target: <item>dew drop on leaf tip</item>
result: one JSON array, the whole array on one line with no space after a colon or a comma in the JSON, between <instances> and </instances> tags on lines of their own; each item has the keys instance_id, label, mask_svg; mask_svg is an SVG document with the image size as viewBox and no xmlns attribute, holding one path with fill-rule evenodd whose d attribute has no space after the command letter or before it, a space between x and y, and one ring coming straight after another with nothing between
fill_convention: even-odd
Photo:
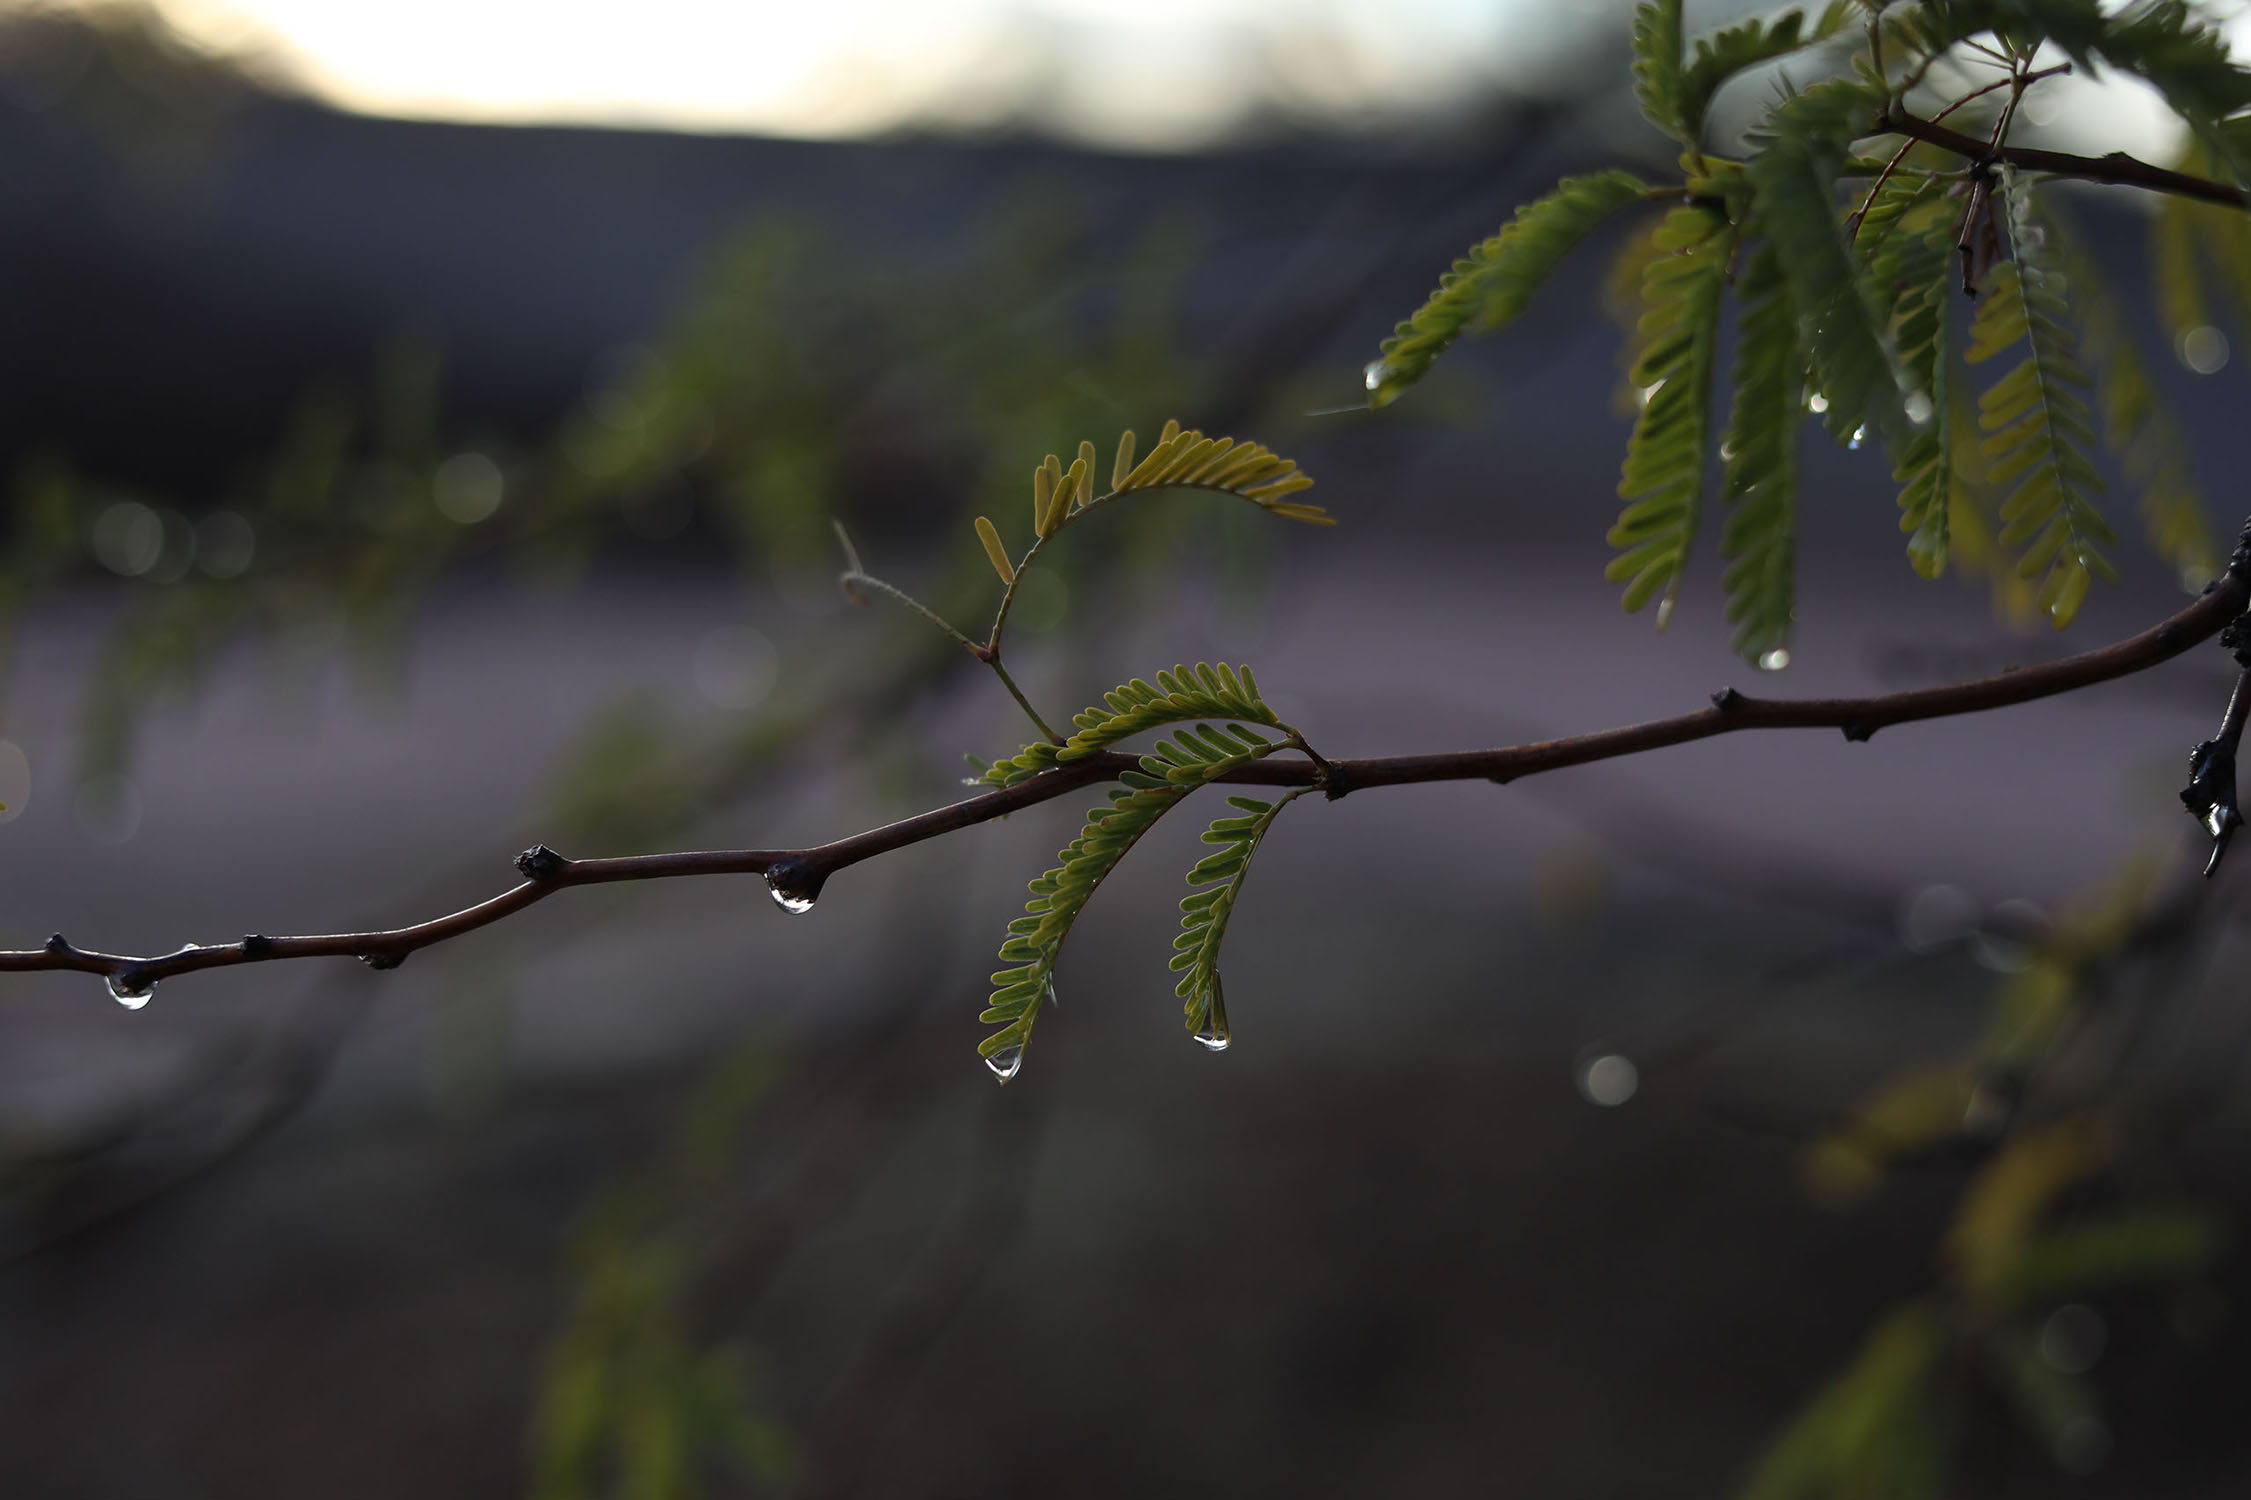
<instances>
[{"instance_id":1,"label":"dew drop on leaf tip","mask_svg":"<svg viewBox=\"0 0 2251 1500\"><path fill-rule=\"evenodd\" d=\"M1371 392L1378 390L1394 372L1386 361L1380 359L1369 362L1364 368L1365 388Z\"/></svg>"},{"instance_id":2,"label":"dew drop on leaf tip","mask_svg":"<svg viewBox=\"0 0 2251 1500\"><path fill-rule=\"evenodd\" d=\"M1791 655L1787 648L1777 647L1766 652L1759 657L1757 665L1760 670L1770 672L1778 672L1787 668L1791 661Z\"/></svg>"},{"instance_id":3,"label":"dew drop on leaf tip","mask_svg":"<svg viewBox=\"0 0 2251 1500\"><path fill-rule=\"evenodd\" d=\"M1015 1077L1020 1070L1024 1054L1024 1044L1014 1043L984 1057L984 1062L998 1083L1005 1085Z\"/></svg>"},{"instance_id":4,"label":"dew drop on leaf tip","mask_svg":"<svg viewBox=\"0 0 2251 1500\"><path fill-rule=\"evenodd\" d=\"M1227 1050L1231 1043L1231 1032L1226 1012L1223 989L1215 973L1208 1008L1203 1025L1194 1034L1194 1040L1209 1051L1218 1052Z\"/></svg>"},{"instance_id":5,"label":"dew drop on leaf tip","mask_svg":"<svg viewBox=\"0 0 2251 1500\"><path fill-rule=\"evenodd\" d=\"M156 981L129 982L123 975L112 974L105 977L105 986L110 997L129 1010L139 1010L148 1003L156 988Z\"/></svg>"},{"instance_id":6,"label":"dew drop on leaf tip","mask_svg":"<svg viewBox=\"0 0 2251 1500\"><path fill-rule=\"evenodd\" d=\"M1865 424L1855 428L1848 438L1846 446L1850 451L1859 451L1865 443L1867 430Z\"/></svg>"}]
</instances>

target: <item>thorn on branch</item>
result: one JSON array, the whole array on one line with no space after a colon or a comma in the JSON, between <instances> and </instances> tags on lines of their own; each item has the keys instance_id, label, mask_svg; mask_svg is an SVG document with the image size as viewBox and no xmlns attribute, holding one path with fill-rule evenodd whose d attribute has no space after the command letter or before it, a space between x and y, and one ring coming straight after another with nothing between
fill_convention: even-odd
<instances>
[{"instance_id":1,"label":"thorn on branch","mask_svg":"<svg viewBox=\"0 0 2251 1500\"><path fill-rule=\"evenodd\" d=\"M1853 743L1864 743L1870 740L1878 727L1861 721L1841 726L1842 732L1846 740Z\"/></svg>"},{"instance_id":2,"label":"thorn on branch","mask_svg":"<svg viewBox=\"0 0 2251 1500\"><path fill-rule=\"evenodd\" d=\"M1745 695L1732 686L1727 686L1711 694L1710 700L1714 708L1722 712L1732 712L1737 710L1747 701Z\"/></svg>"},{"instance_id":3,"label":"thorn on branch","mask_svg":"<svg viewBox=\"0 0 2251 1500\"><path fill-rule=\"evenodd\" d=\"M515 866L526 879L543 882L554 879L561 874L569 861L542 844L536 844L516 855Z\"/></svg>"},{"instance_id":4,"label":"thorn on branch","mask_svg":"<svg viewBox=\"0 0 2251 1500\"><path fill-rule=\"evenodd\" d=\"M2182 801L2213 841L2204 874L2209 877L2216 872L2234 832L2245 823L2238 804L2236 759L2247 717L2251 717L2251 623L2240 617L2220 632L2219 643L2233 655L2241 669L2217 734L2193 748L2190 758L2191 779L2180 795Z\"/></svg>"},{"instance_id":5,"label":"thorn on branch","mask_svg":"<svg viewBox=\"0 0 2251 1500\"><path fill-rule=\"evenodd\" d=\"M68 955L73 951L72 946L62 933L57 932L51 935L43 945L43 951L51 955L62 956Z\"/></svg>"},{"instance_id":6,"label":"thorn on branch","mask_svg":"<svg viewBox=\"0 0 2251 1500\"><path fill-rule=\"evenodd\" d=\"M403 963L407 954L403 952L367 952L359 955L361 962L372 970L388 970L395 969Z\"/></svg>"}]
</instances>

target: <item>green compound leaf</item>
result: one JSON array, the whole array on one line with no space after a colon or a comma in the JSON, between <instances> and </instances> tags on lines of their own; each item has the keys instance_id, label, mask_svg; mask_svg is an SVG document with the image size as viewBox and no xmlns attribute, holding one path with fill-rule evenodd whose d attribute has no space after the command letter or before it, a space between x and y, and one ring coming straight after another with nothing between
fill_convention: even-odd
<instances>
[{"instance_id":1,"label":"green compound leaf","mask_svg":"<svg viewBox=\"0 0 2251 1500\"><path fill-rule=\"evenodd\" d=\"M1079 503L1080 512L1126 494L1165 488L1186 488L1216 491L1240 497L1281 518L1322 525L1334 524L1321 507L1291 501L1287 498L1315 482L1290 460L1257 443L1207 437L1197 429L1182 429L1177 422L1168 422L1148 454L1128 466L1134 438L1130 431L1120 438L1121 455L1111 492ZM1091 471L1091 444L1082 443L1082 459Z\"/></svg>"},{"instance_id":2,"label":"green compound leaf","mask_svg":"<svg viewBox=\"0 0 2251 1500\"><path fill-rule=\"evenodd\" d=\"M2119 458L2126 478L2139 490L2139 510L2150 546L2172 566L2188 590L2199 589L2218 573L2223 559L2199 492L2182 456L2191 450L2188 439L2161 398L2132 333L2128 317L2104 284L2098 268L2066 221L2053 212L2044 215L2052 249L2074 292L2086 357L2093 370L2105 444Z\"/></svg>"},{"instance_id":3,"label":"green compound leaf","mask_svg":"<svg viewBox=\"0 0 2251 1500\"><path fill-rule=\"evenodd\" d=\"M1914 194L1897 194L1898 208L1880 225L1886 206L1873 207L1863 227L1863 239L1876 238L1870 249L1870 279L1896 294L1893 332L1909 382L1917 388L1908 414L1924 419L1897 455L1893 476L1900 484L1901 530L1908 534L1909 561L1921 577L1935 578L1946 568L1957 477L1952 463L1954 410L1950 387L1951 349L1947 311L1955 296L1956 257L1950 233L1951 209L1931 196L1938 179L1927 179Z\"/></svg>"},{"instance_id":4,"label":"green compound leaf","mask_svg":"<svg viewBox=\"0 0 2251 1500\"><path fill-rule=\"evenodd\" d=\"M980 1020L1000 1027L980 1043L979 1052L1003 1083L1015 1074L1042 1008L1053 999L1055 965L1074 923L1101 883L1160 817L1201 786L1283 746L1282 742L1264 741L1231 724L1234 738L1202 723L1157 744L1136 770L1124 774L1107 807L1093 809L1082 832L1059 853L1060 864L1032 881L1025 915L1013 921L998 956L1006 967L992 974L993 990Z\"/></svg>"},{"instance_id":5,"label":"green compound leaf","mask_svg":"<svg viewBox=\"0 0 2251 1500\"><path fill-rule=\"evenodd\" d=\"M1727 618L1737 625L1732 647L1752 663L1788 645L1794 606L1794 567L1799 431L1803 416L1803 370L1794 308L1772 247L1762 245L1745 264L1737 289L1743 304L1735 362L1735 397L1723 453L1723 496L1730 510L1723 538Z\"/></svg>"},{"instance_id":6,"label":"green compound leaf","mask_svg":"<svg viewBox=\"0 0 2251 1500\"><path fill-rule=\"evenodd\" d=\"M1990 481L2009 490L2001 511L2001 546L2024 549L2017 568L2022 578L2043 578L2036 600L2059 629L2073 618L2096 574L2113 581L2116 574L2101 551L2114 537L2091 497L2103 484L2086 452L2097 441L2084 391L2090 382L2076 355L2061 274L2048 263L2044 231L2033 222L2025 184L2004 168L2002 188L2017 260L2001 262L1989 273L1970 332L1969 362L1980 363L2022 343L2026 358L1980 397L1981 450L1991 463Z\"/></svg>"},{"instance_id":7,"label":"green compound leaf","mask_svg":"<svg viewBox=\"0 0 2251 1500\"><path fill-rule=\"evenodd\" d=\"M1259 695L1256 679L1248 665L1236 668L1223 664L1181 666L1157 673L1155 686L1139 677L1105 694L1104 705L1088 708L1074 717L1077 730L1062 746L1041 742L1026 745L1018 754L985 767L978 779L989 786L1007 786L1053 767L1102 751L1129 737L1163 725L1207 718L1238 721L1231 729L1248 743L1267 743L1244 725L1252 723L1289 731Z\"/></svg>"},{"instance_id":8,"label":"green compound leaf","mask_svg":"<svg viewBox=\"0 0 2251 1500\"><path fill-rule=\"evenodd\" d=\"M1682 106L1684 78L1684 38L1681 0L1647 0L1636 8L1632 32L1632 74L1634 95L1646 118L1659 129L1685 145L1693 145L1693 138L1685 125Z\"/></svg>"},{"instance_id":9,"label":"green compound leaf","mask_svg":"<svg viewBox=\"0 0 2251 1500\"><path fill-rule=\"evenodd\" d=\"M1282 808L1304 792L1300 789L1272 802L1232 795L1226 801L1246 816L1216 819L1202 836L1204 842L1222 846L1187 872L1190 886L1212 886L1188 896L1181 901L1183 931L1175 939L1171 969L1186 971L1176 986L1176 995L1184 999L1185 1027L1207 1046L1219 1051L1229 1045L1230 1035L1218 965L1220 950L1251 860Z\"/></svg>"},{"instance_id":10,"label":"green compound leaf","mask_svg":"<svg viewBox=\"0 0 2251 1500\"><path fill-rule=\"evenodd\" d=\"M1644 313L1636 333L1644 348L1632 374L1642 402L1628 446L1618 493L1629 502L1607 538L1621 553L1606 568L1606 579L1625 583L1623 607L1634 612L1662 589L1658 623L1666 623L1701 505L1720 309L1736 232L1718 212L1700 205L1674 209L1665 220L1643 278Z\"/></svg>"},{"instance_id":11,"label":"green compound leaf","mask_svg":"<svg viewBox=\"0 0 2251 1500\"><path fill-rule=\"evenodd\" d=\"M1870 431L1882 437L1895 460L1913 440L1916 425L1907 414L1912 389L1888 331L1888 308L1863 275L1847 241L1836 195L1848 144L1865 131L1881 100L1859 86L1835 81L1812 88L1771 112L1750 137L1755 153L1745 167L1757 191L1757 213L1790 286L1800 326L1800 341L1818 374L1829 431L1845 441Z\"/></svg>"},{"instance_id":12,"label":"green compound leaf","mask_svg":"<svg viewBox=\"0 0 2251 1500\"><path fill-rule=\"evenodd\" d=\"M1519 209L1511 222L1454 264L1422 307L1383 342L1380 359L1367 368L1369 407L1388 406L1421 378L1442 353L1465 332L1494 333L1519 317L1548 276L1604 219L1646 196L1648 185L1628 172L1614 170L1562 180L1553 192Z\"/></svg>"},{"instance_id":13,"label":"green compound leaf","mask_svg":"<svg viewBox=\"0 0 2251 1500\"><path fill-rule=\"evenodd\" d=\"M1738 73L1785 56L1837 34L1850 18L1850 7L1839 2L1827 5L1809 33L1805 29L1805 14L1794 9L1772 19L1752 18L1696 41L1693 57L1682 70L1674 96L1680 142L1694 150L1700 143L1712 99L1723 84Z\"/></svg>"}]
</instances>

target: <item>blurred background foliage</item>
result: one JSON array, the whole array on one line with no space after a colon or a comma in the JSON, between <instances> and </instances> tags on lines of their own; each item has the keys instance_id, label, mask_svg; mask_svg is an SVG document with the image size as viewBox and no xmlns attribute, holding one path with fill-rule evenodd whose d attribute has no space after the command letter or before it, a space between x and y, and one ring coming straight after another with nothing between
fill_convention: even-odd
<instances>
[{"instance_id":1,"label":"blurred background foliage","mask_svg":"<svg viewBox=\"0 0 2251 1500\"><path fill-rule=\"evenodd\" d=\"M803 962L754 948L731 908L693 931L728 966L716 981L665 951L611 963L600 933L651 925L670 891L628 893L415 965L441 974L418 1052L429 1118L376 1107L347 1147L316 1125L386 999L360 974L204 1025L218 1041L169 1088L118 1088L59 1127L26 1103L1 1138L16 1343L0 1468L22 1492L135 1493L151 1471L214 1490L621 1495L909 1493L1736 1489L1755 1496L2218 1491L2241 1477L2233 1203L2247 1177L2238 1089L2240 881L2207 887L2136 821L2124 873L2060 913L1894 872L1819 834L1810 878L1733 842L1688 792L1652 815L1629 779L1495 832L1467 813L1365 810L1251 894L1235 941L1260 949L1276 1056L1207 1083L1158 1067L1125 1023L1161 948L1095 939L1046 1084L995 1096L966 1052L987 931L1036 862L929 852ZM404 125L389 158L273 69L189 47L153 10L0 15L0 82L17 186L0 238L16 301L0 432L10 470L0 601L21 662L50 635L84 639L63 746L78 836L126 851L165 732L246 674L311 700L343 662L363 702L408 706L432 619L466 596L624 636L622 581L724 602L680 694L611 673L524 719L506 828L578 855L834 834L954 796L961 752L1012 749L1021 732L971 660L903 614L843 614L830 521L951 619L980 620L993 584L965 518L1014 515L1036 457L1172 417L1300 457L1356 538L1277 539L1247 508L1181 498L1119 509L1059 556L1019 613L1035 696L1060 711L1194 650L1287 653L1328 745L1403 751L1516 732L1480 601L1519 596L1536 653L1597 684L1629 650L1553 609L1547 573L1606 607L1598 537L1621 414L1605 410L1599 262L1551 288L1513 355L1464 357L1381 423L1321 412L1359 398L1359 361L1447 259L1562 162L1665 153L1618 130L1617 54L1539 98L1485 99L1434 138L1291 134L1203 158L1101 157L1018 138L795 148L698 168L696 142L608 166L602 132L555 133L505 171L604 174L584 209L519 225L446 297L402 294L485 222L379 224L312 201L259 253L384 261L370 308L290 284L234 237L255 175L354 161L344 193L485 145ZM208 1329L173 1352L87 1310L181 1262L265 1266L243 1243L314 1220L351 1244L352 1275L282 1294L195 1269L177 1295L278 1327L277 1371L310 1348L366 1368L290 1407L291 1376L228 1375L283 1437L195 1432L199 1407L92 1461L116 1415L85 1396L213 1357ZM2180 432L2125 460L2175 495L2216 470L2209 331L2250 338L2227 225L2168 203L2156 255L2209 259L2226 309L2126 277L2083 336L2172 345L2142 383L2186 397ZM697 986L757 1000L558 1082L526 1063L529 994L568 991L609 1012ZM404 919L493 883L492 819L392 888L344 869L342 922ZM676 278L620 298L621 264L542 239L590 224L667 241ZM1990 562L1993 496L1971 482L1952 534L2004 621L2029 615L2027 588ZM515 280L558 288L547 342L443 317ZM423 1342L362 1363L329 1299L365 1288ZM732 183L687 225L632 197L662 161ZM1717 637L1615 686L1629 714L1726 660ZM2136 257L2147 227L2090 203L2081 255ZM1947 595L1954 654L2035 649ZM2149 575L2089 631L2169 607L2181 580ZM1956 770L1995 841L2016 793ZM1171 921L1171 873L1111 896ZM261 833L251 812L207 860L215 882ZM304 1434L365 1433L353 1460L296 1451ZM1814 609L1870 618L1843 571ZM534 623L509 627L523 662L564 647ZM478 1431L415 1424L421 1400L474 1416ZM1524 688L1534 730L1540 716L1596 709ZM242 921L266 921L252 881L224 888ZM2168 724L2219 711L2201 677ZM2135 754L2168 739L2124 702ZM75 1037L42 1000L15 1024ZM800 990L813 1018L764 1004L763 988ZM27 875L10 932L44 921Z\"/></svg>"}]
</instances>

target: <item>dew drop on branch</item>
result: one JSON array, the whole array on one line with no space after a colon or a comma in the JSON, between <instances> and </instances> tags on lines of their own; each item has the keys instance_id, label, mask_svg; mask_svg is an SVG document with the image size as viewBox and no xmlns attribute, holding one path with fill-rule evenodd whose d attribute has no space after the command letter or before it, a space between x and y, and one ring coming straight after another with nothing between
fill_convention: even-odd
<instances>
[{"instance_id":1,"label":"dew drop on branch","mask_svg":"<svg viewBox=\"0 0 2251 1500\"><path fill-rule=\"evenodd\" d=\"M789 866L777 865L766 872L766 883L775 903L784 911L794 915L806 913L813 908L820 891L820 881L806 880L800 872Z\"/></svg>"},{"instance_id":2,"label":"dew drop on branch","mask_svg":"<svg viewBox=\"0 0 2251 1500\"><path fill-rule=\"evenodd\" d=\"M1005 1085L1015 1077L1021 1068L1025 1049L1021 1041L1004 1047L985 1057L984 1062L998 1083Z\"/></svg>"},{"instance_id":3,"label":"dew drop on branch","mask_svg":"<svg viewBox=\"0 0 2251 1500\"><path fill-rule=\"evenodd\" d=\"M120 973L105 976L105 986L110 997L129 1010L139 1010L148 1003L156 988L156 981L148 980L133 982Z\"/></svg>"}]
</instances>

